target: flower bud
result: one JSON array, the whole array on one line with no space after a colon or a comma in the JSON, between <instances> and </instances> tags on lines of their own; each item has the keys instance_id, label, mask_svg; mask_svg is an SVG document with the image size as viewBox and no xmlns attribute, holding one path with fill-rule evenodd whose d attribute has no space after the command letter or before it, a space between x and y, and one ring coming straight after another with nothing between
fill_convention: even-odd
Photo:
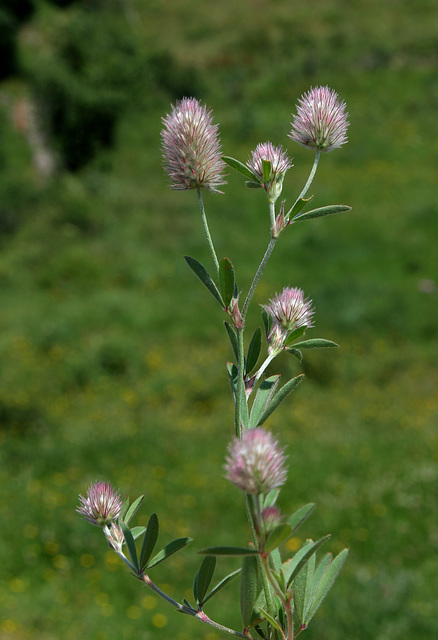
<instances>
[{"instance_id":1,"label":"flower bud","mask_svg":"<svg viewBox=\"0 0 438 640\"><path fill-rule=\"evenodd\" d=\"M265 533L268 533L281 523L281 519L282 519L280 510L275 506L271 506L263 508L261 515L262 526Z\"/></svg>"},{"instance_id":2,"label":"flower bud","mask_svg":"<svg viewBox=\"0 0 438 640\"><path fill-rule=\"evenodd\" d=\"M285 174L289 168L293 166L292 160L287 155L281 146L274 147L271 142L265 142L258 145L251 155L247 162L248 168L259 177L268 196L270 202L275 203L281 193ZM270 170L267 176L263 166L265 162L270 162Z\"/></svg>"}]
</instances>

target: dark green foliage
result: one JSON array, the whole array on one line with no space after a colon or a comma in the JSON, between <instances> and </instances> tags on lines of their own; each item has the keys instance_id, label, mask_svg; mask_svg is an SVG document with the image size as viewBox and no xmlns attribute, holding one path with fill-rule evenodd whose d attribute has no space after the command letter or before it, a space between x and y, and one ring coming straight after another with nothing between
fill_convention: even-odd
<instances>
[{"instance_id":1,"label":"dark green foliage","mask_svg":"<svg viewBox=\"0 0 438 640\"><path fill-rule=\"evenodd\" d=\"M28 60L28 73L43 114L46 127L55 141L62 160L67 169L76 170L88 162L99 149L112 146L117 122L124 109L143 93L151 89L151 79L144 53L140 48L139 42L117 20L107 20L104 29L100 27L98 14L78 9L67 21L63 21L51 35L51 56L36 55Z\"/></svg>"},{"instance_id":2,"label":"dark green foliage","mask_svg":"<svg viewBox=\"0 0 438 640\"><path fill-rule=\"evenodd\" d=\"M18 27L18 23L15 17L7 10L0 7L0 79L2 79L17 71L17 54L16 39Z\"/></svg>"},{"instance_id":3,"label":"dark green foliage","mask_svg":"<svg viewBox=\"0 0 438 640\"><path fill-rule=\"evenodd\" d=\"M19 68L18 58L17 39L20 24L30 18L34 10L34 2L31 0L3 0L0 7L0 80L13 74L18 72Z\"/></svg>"}]
</instances>

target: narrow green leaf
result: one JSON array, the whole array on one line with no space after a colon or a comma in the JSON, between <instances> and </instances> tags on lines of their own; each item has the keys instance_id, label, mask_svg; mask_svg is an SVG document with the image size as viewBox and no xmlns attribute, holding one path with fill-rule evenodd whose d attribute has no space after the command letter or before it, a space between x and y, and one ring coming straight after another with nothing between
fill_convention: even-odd
<instances>
[{"instance_id":1,"label":"narrow green leaf","mask_svg":"<svg viewBox=\"0 0 438 640\"><path fill-rule=\"evenodd\" d=\"M313 554L297 575L294 581L294 610L301 626L304 622L310 601L313 594L313 577L315 565L315 554Z\"/></svg>"},{"instance_id":2,"label":"narrow green leaf","mask_svg":"<svg viewBox=\"0 0 438 640\"><path fill-rule=\"evenodd\" d=\"M260 607L260 612L267 621L281 633L281 637L285 636L283 630L280 625L268 612L261 608Z\"/></svg>"},{"instance_id":3,"label":"narrow green leaf","mask_svg":"<svg viewBox=\"0 0 438 640\"><path fill-rule=\"evenodd\" d=\"M157 554L154 557L148 565L148 569L153 567L162 562L175 553L193 541L193 539L188 537L184 537L173 541L167 545Z\"/></svg>"},{"instance_id":4,"label":"narrow green leaf","mask_svg":"<svg viewBox=\"0 0 438 640\"><path fill-rule=\"evenodd\" d=\"M350 211L352 207L345 205L329 205L327 206L321 207L310 211L295 215L291 222L301 221L335 214L343 212Z\"/></svg>"},{"instance_id":5,"label":"narrow green leaf","mask_svg":"<svg viewBox=\"0 0 438 640\"><path fill-rule=\"evenodd\" d=\"M227 332L236 361L238 360L238 343L237 338L236 331L232 325L230 325L226 320L224 323Z\"/></svg>"},{"instance_id":6,"label":"narrow green leaf","mask_svg":"<svg viewBox=\"0 0 438 640\"><path fill-rule=\"evenodd\" d=\"M282 571L282 566L281 555L278 549L277 547L277 549L273 549L273 550L270 554L269 559L272 566L277 573L283 572Z\"/></svg>"},{"instance_id":7,"label":"narrow green leaf","mask_svg":"<svg viewBox=\"0 0 438 640\"><path fill-rule=\"evenodd\" d=\"M260 419L271 399L274 395L280 379L280 375L277 374L263 380L260 385L254 400L251 411L249 426L252 428L261 424Z\"/></svg>"},{"instance_id":8,"label":"narrow green leaf","mask_svg":"<svg viewBox=\"0 0 438 640\"><path fill-rule=\"evenodd\" d=\"M249 346L248 351L246 365L246 373L250 374L257 364L261 349L261 330L258 326L254 333Z\"/></svg>"},{"instance_id":9,"label":"narrow green leaf","mask_svg":"<svg viewBox=\"0 0 438 640\"><path fill-rule=\"evenodd\" d=\"M211 547L200 550L196 553L207 555L222 556L241 556L256 555L260 552L257 550L243 547L221 546L216 547Z\"/></svg>"},{"instance_id":10,"label":"narrow green leaf","mask_svg":"<svg viewBox=\"0 0 438 640\"><path fill-rule=\"evenodd\" d=\"M305 333L306 327L305 326L301 327L300 327L294 331L290 334L288 336L284 342L283 346L286 347L293 342L299 337L303 335Z\"/></svg>"},{"instance_id":11,"label":"narrow green leaf","mask_svg":"<svg viewBox=\"0 0 438 640\"><path fill-rule=\"evenodd\" d=\"M204 597L203 604L204 604L211 598L220 590L224 587L236 577L241 571L240 567L239 569L229 574L219 582L205 598Z\"/></svg>"},{"instance_id":12,"label":"narrow green leaf","mask_svg":"<svg viewBox=\"0 0 438 640\"><path fill-rule=\"evenodd\" d=\"M134 539L130 530L127 524L123 521L121 521L121 526L126 544L132 564L137 572L139 572L139 565L136 547Z\"/></svg>"},{"instance_id":13,"label":"narrow green leaf","mask_svg":"<svg viewBox=\"0 0 438 640\"><path fill-rule=\"evenodd\" d=\"M136 526L131 529L131 532L134 539L135 540L141 536L145 531L145 527L140 526Z\"/></svg>"},{"instance_id":14,"label":"narrow green leaf","mask_svg":"<svg viewBox=\"0 0 438 640\"><path fill-rule=\"evenodd\" d=\"M144 494L134 501L128 510L123 518L123 521L127 524L129 524L129 522L135 514L139 508L144 498Z\"/></svg>"},{"instance_id":15,"label":"narrow green leaf","mask_svg":"<svg viewBox=\"0 0 438 640\"><path fill-rule=\"evenodd\" d=\"M245 185L246 187L251 189L260 188L262 187L262 184L258 182L250 181L245 181Z\"/></svg>"},{"instance_id":16,"label":"narrow green leaf","mask_svg":"<svg viewBox=\"0 0 438 640\"><path fill-rule=\"evenodd\" d=\"M242 620L244 629L248 628L251 622L254 606L257 598L258 588L258 569L257 558L249 556L244 558L242 567L240 591L240 600Z\"/></svg>"},{"instance_id":17,"label":"narrow green leaf","mask_svg":"<svg viewBox=\"0 0 438 640\"><path fill-rule=\"evenodd\" d=\"M185 260L189 266L201 281L213 295L222 307L225 307L225 305L221 295L216 285L206 270L203 265L193 258L185 255Z\"/></svg>"},{"instance_id":18,"label":"narrow green leaf","mask_svg":"<svg viewBox=\"0 0 438 640\"><path fill-rule=\"evenodd\" d=\"M337 343L326 339L314 338L316 339L311 339L294 344L294 349L298 348L301 349L330 348L331 347L340 347Z\"/></svg>"},{"instance_id":19,"label":"narrow green leaf","mask_svg":"<svg viewBox=\"0 0 438 640\"><path fill-rule=\"evenodd\" d=\"M159 527L159 523L157 515L154 513L150 516L143 541L142 547L140 555L140 566L143 571L145 569L154 549L158 537Z\"/></svg>"},{"instance_id":20,"label":"narrow green leaf","mask_svg":"<svg viewBox=\"0 0 438 640\"><path fill-rule=\"evenodd\" d=\"M300 375L288 381L274 396L270 401L263 412L258 421L258 425L263 424L266 420L286 397L288 396L290 392L294 389L301 383L304 378L304 374L300 374Z\"/></svg>"},{"instance_id":21,"label":"narrow green leaf","mask_svg":"<svg viewBox=\"0 0 438 640\"><path fill-rule=\"evenodd\" d=\"M235 283L234 269L231 261L227 258L222 258L219 264L219 277L220 287L222 298L224 302L224 306L228 308L232 299L234 291Z\"/></svg>"},{"instance_id":22,"label":"narrow green leaf","mask_svg":"<svg viewBox=\"0 0 438 640\"><path fill-rule=\"evenodd\" d=\"M269 507L274 505L275 504L277 499L280 492L280 488L277 488L272 490L264 497L263 504L263 508Z\"/></svg>"},{"instance_id":23,"label":"narrow green leaf","mask_svg":"<svg viewBox=\"0 0 438 640\"><path fill-rule=\"evenodd\" d=\"M331 536L327 535L315 542L311 541L307 543L299 550L296 553L290 560L283 565L285 568L285 574L287 578L287 586L289 587L292 583L295 577L304 565L309 559Z\"/></svg>"},{"instance_id":24,"label":"narrow green leaf","mask_svg":"<svg viewBox=\"0 0 438 640\"><path fill-rule=\"evenodd\" d=\"M296 511L289 517L288 521L289 525L293 528L294 533L301 525L310 515L316 507L315 503L308 503Z\"/></svg>"},{"instance_id":25,"label":"narrow green leaf","mask_svg":"<svg viewBox=\"0 0 438 640\"><path fill-rule=\"evenodd\" d=\"M245 165L239 161L231 157L227 156L222 156L222 160L230 166L252 181L259 183L261 182L260 178L254 173Z\"/></svg>"},{"instance_id":26,"label":"narrow green leaf","mask_svg":"<svg viewBox=\"0 0 438 640\"><path fill-rule=\"evenodd\" d=\"M249 421L248 406L247 404L245 388L243 380L238 378L236 386L240 385L241 388L240 393L240 418L242 429L244 430L248 428Z\"/></svg>"},{"instance_id":27,"label":"narrow green leaf","mask_svg":"<svg viewBox=\"0 0 438 640\"><path fill-rule=\"evenodd\" d=\"M202 606L206 594L211 582L216 565L216 557L207 555L203 559L200 568L195 577L194 590L194 596L197 603Z\"/></svg>"},{"instance_id":28,"label":"narrow green leaf","mask_svg":"<svg viewBox=\"0 0 438 640\"><path fill-rule=\"evenodd\" d=\"M343 549L328 566L319 583L306 616L305 623L307 626L314 615L333 584L347 558L348 553L348 549Z\"/></svg>"},{"instance_id":29,"label":"narrow green leaf","mask_svg":"<svg viewBox=\"0 0 438 640\"><path fill-rule=\"evenodd\" d=\"M261 314L262 319L265 331L265 336L269 336L272 326L272 317L265 311L267 310L262 309Z\"/></svg>"},{"instance_id":30,"label":"narrow green leaf","mask_svg":"<svg viewBox=\"0 0 438 640\"><path fill-rule=\"evenodd\" d=\"M273 529L269 535L264 548L264 553L269 553L278 547L283 543L290 538L293 532L292 528L289 524L283 523Z\"/></svg>"},{"instance_id":31,"label":"narrow green leaf","mask_svg":"<svg viewBox=\"0 0 438 640\"><path fill-rule=\"evenodd\" d=\"M332 552L327 552L323 557L319 563L314 573L313 578L313 591L315 592L328 566L332 562L333 556Z\"/></svg>"},{"instance_id":32,"label":"narrow green leaf","mask_svg":"<svg viewBox=\"0 0 438 640\"><path fill-rule=\"evenodd\" d=\"M289 219L292 215L292 218L298 214L304 207L305 205L313 199L313 195L312 197L306 199L300 198L299 199L294 205L291 210L287 213L286 218Z\"/></svg>"},{"instance_id":33,"label":"narrow green leaf","mask_svg":"<svg viewBox=\"0 0 438 640\"><path fill-rule=\"evenodd\" d=\"M119 522L123 521L128 510L130 502L129 501L129 497L127 497L123 504L119 517Z\"/></svg>"},{"instance_id":34,"label":"narrow green leaf","mask_svg":"<svg viewBox=\"0 0 438 640\"><path fill-rule=\"evenodd\" d=\"M269 181L269 179L271 175L271 162L262 158L262 163L263 183L266 185Z\"/></svg>"},{"instance_id":35,"label":"narrow green leaf","mask_svg":"<svg viewBox=\"0 0 438 640\"><path fill-rule=\"evenodd\" d=\"M254 628L260 638L262 638L262 640L267 640L267 637L263 629L257 624L256 625L255 623Z\"/></svg>"},{"instance_id":36,"label":"narrow green leaf","mask_svg":"<svg viewBox=\"0 0 438 640\"><path fill-rule=\"evenodd\" d=\"M236 402L237 394L237 373L238 371L236 365L228 361L227 366L227 370L229 378L231 388L233 396L234 402Z\"/></svg>"},{"instance_id":37,"label":"narrow green leaf","mask_svg":"<svg viewBox=\"0 0 438 640\"><path fill-rule=\"evenodd\" d=\"M288 353L289 353L294 356L300 361L298 362L302 362L303 357L302 353L298 349L292 348L291 349L287 349Z\"/></svg>"}]
</instances>

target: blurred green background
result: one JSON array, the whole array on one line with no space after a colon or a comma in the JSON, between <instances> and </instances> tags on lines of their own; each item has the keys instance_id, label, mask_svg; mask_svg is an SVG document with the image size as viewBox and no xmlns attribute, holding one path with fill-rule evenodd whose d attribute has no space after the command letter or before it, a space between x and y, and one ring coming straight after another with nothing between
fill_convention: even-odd
<instances>
[{"instance_id":1,"label":"blurred green background","mask_svg":"<svg viewBox=\"0 0 438 640\"><path fill-rule=\"evenodd\" d=\"M438 508L437 367L438 275L436 182L438 151L438 14L435 0L350 1L344 0L251 0L209 2L200 0L2 0L0 11L0 437L1 448L0 637L5 640L220 638L193 620L180 618L132 579L106 546L102 535L76 515L77 495L96 479L108 480L132 497L147 495L137 523L145 524L152 510L160 515L162 544L178 536L193 535L194 544L155 570L152 577L177 598L188 597L199 560L194 551L208 544L244 544L248 537L240 496L223 478L222 465L234 418L224 362L231 357L219 309L181 258L186 253L209 265L194 192L171 192L161 168L160 141L161 118L179 97L194 95L212 108L220 127L224 153L245 160L257 143L268 140L286 147L295 160L282 192L291 204L309 173L313 155L287 138L295 102L310 86L330 84L347 103L351 122L348 145L323 157L313 188L315 206L345 202L353 207L350 214L303 223L282 235L257 293L249 327L260 322L258 306L286 285L303 287L316 306L316 327L307 336L336 340L342 349L310 352L302 365L285 355L272 370L290 377L304 370L306 381L267 423L287 446L291 474L279 502L285 513L313 500L319 508L289 545L292 551L307 537L333 533L329 549L351 548L348 564L304 637L321 639L430 640L437 638ZM268 241L268 215L263 193L245 190L238 174L231 174L223 196L206 196L206 206L219 255L233 260L240 288L246 290ZM227 625L239 625L236 581L206 611ZM237 567L232 561L220 562L217 577Z\"/></svg>"}]
</instances>

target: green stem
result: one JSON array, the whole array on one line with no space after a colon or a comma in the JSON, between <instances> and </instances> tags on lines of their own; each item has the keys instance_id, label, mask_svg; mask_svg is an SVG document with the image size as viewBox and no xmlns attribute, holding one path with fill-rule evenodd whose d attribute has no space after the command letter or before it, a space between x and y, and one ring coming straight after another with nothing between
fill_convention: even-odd
<instances>
[{"instance_id":1,"label":"green stem","mask_svg":"<svg viewBox=\"0 0 438 640\"><path fill-rule=\"evenodd\" d=\"M210 619L203 611L199 611L185 605L183 605L169 596L153 583L147 574L144 574L138 577L145 584L157 595L177 609L177 611L181 612L196 618L202 622L216 629L231 635L247 639L247 636L230 628L224 626Z\"/></svg>"},{"instance_id":2,"label":"green stem","mask_svg":"<svg viewBox=\"0 0 438 640\"><path fill-rule=\"evenodd\" d=\"M275 615L274 606L268 577L264 563L260 554L258 554L257 557L258 566L263 586L267 609L268 613L273 616ZM248 494L244 494L244 498L246 513L250 528L252 540L255 549L259 549L259 545L252 512L249 502L250 498Z\"/></svg>"},{"instance_id":3,"label":"green stem","mask_svg":"<svg viewBox=\"0 0 438 640\"><path fill-rule=\"evenodd\" d=\"M258 268L244 303L242 310L242 317L244 322L248 308L254 294L259 281L276 244L278 238L271 237L268 247ZM306 183L294 204L284 218L287 220L293 208L298 201L305 196L315 176L319 162L321 153L320 149L317 148L312 168ZM271 230L275 222L275 205L269 203L271 223Z\"/></svg>"},{"instance_id":4,"label":"green stem","mask_svg":"<svg viewBox=\"0 0 438 640\"><path fill-rule=\"evenodd\" d=\"M243 416L243 411L248 411L247 407L247 403L245 395L244 374L245 359L244 352L243 327L241 329L237 329L238 351L238 361L237 384L236 394L235 415L235 434L240 440L242 433L242 427L247 425L246 416Z\"/></svg>"},{"instance_id":5,"label":"green stem","mask_svg":"<svg viewBox=\"0 0 438 640\"><path fill-rule=\"evenodd\" d=\"M219 275L219 264L210 232L205 211L201 189L198 187L197 191L199 207L200 207L201 215L202 222L208 245L214 262L217 274Z\"/></svg>"},{"instance_id":6,"label":"green stem","mask_svg":"<svg viewBox=\"0 0 438 640\"><path fill-rule=\"evenodd\" d=\"M275 224L275 217L276 219L275 212L275 202L269 202L270 221L271 223L271 233L274 228Z\"/></svg>"},{"instance_id":7,"label":"green stem","mask_svg":"<svg viewBox=\"0 0 438 640\"><path fill-rule=\"evenodd\" d=\"M294 640L294 626L293 615L290 603L290 601L283 607L285 608L288 625L288 633L287 640Z\"/></svg>"},{"instance_id":8,"label":"green stem","mask_svg":"<svg viewBox=\"0 0 438 640\"><path fill-rule=\"evenodd\" d=\"M306 183L297 199L294 204L284 218L287 220L293 208L298 202L302 198L304 198L306 194L312 183L316 173L320 158L321 152L319 148L317 148L312 168Z\"/></svg>"},{"instance_id":9,"label":"green stem","mask_svg":"<svg viewBox=\"0 0 438 640\"><path fill-rule=\"evenodd\" d=\"M265 555L263 564L266 574L271 585L276 594L283 606L287 619L287 640L294 640L294 632L293 615L290 603L290 599L286 600L283 594L276 581L272 575L269 566L269 559Z\"/></svg>"},{"instance_id":10,"label":"green stem","mask_svg":"<svg viewBox=\"0 0 438 640\"><path fill-rule=\"evenodd\" d=\"M248 308L264 270L269 259L272 253L278 238L271 238L266 251L259 266L252 282L251 286L247 295L241 313L244 322Z\"/></svg>"},{"instance_id":11,"label":"green stem","mask_svg":"<svg viewBox=\"0 0 438 640\"><path fill-rule=\"evenodd\" d=\"M261 377L264 372L269 365L272 361L278 354L276 351L268 356L262 364L257 373L254 380L254 387L256 386L255 385Z\"/></svg>"}]
</instances>

